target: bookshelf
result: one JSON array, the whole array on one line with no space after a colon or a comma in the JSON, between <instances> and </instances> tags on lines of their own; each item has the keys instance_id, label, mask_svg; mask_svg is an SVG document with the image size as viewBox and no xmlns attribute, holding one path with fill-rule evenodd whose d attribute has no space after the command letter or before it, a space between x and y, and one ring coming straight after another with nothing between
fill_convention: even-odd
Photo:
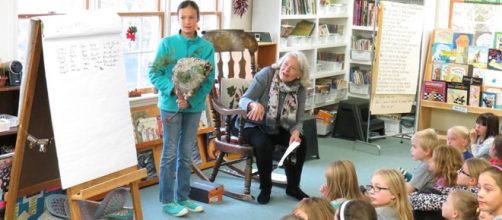
<instances>
[{"instance_id":1,"label":"bookshelf","mask_svg":"<svg viewBox=\"0 0 502 220\"><path fill-rule=\"evenodd\" d=\"M316 111L321 108L333 109L339 101L346 98L348 74L348 58L350 33L348 28L350 25L351 8L352 0L346 0L336 1L336 4L324 4L325 1L315 0L287 0L283 1L257 1L253 2L252 29L254 31L270 32L273 41L277 43L278 49L276 55L277 59L287 52L295 50L301 51L308 57L311 73L311 77L314 87L309 93L306 109ZM307 23L313 26L311 33L304 36L299 37L293 34L287 36L282 33L295 29L298 23Z\"/></svg>"},{"instance_id":2,"label":"bookshelf","mask_svg":"<svg viewBox=\"0 0 502 220\"><path fill-rule=\"evenodd\" d=\"M445 141L446 139L445 133L448 128L457 125L463 125L469 128L473 126L478 115L484 113L490 112L502 119L502 110L498 109L482 107L469 106L465 106L441 102L424 100L420 95L420 104L418 118L418 130L420 130L431 127L437 130L440 135L440 140ZM429 42L428 50L423 78L423 81L432 79L432 67L433 61L432 52L433 42L435 42L434 33L433 33ZM421 88L420 94L424 94L423 88Z\"/></svg>"},{"instance_id":3,"label":"bookshelf","mask_svg":"<svg viewBox=\"0 0 502 220\"><path fill-rule=\"evenodd\" d=\"M351 37L349 74L349 96L359 98L370 99L370 92L371 74L373 55L373 41L376 30L376 23L375 23L377 11L375 0L353 0L352 8L351 31Z\"/></svg>"}]
</instances>

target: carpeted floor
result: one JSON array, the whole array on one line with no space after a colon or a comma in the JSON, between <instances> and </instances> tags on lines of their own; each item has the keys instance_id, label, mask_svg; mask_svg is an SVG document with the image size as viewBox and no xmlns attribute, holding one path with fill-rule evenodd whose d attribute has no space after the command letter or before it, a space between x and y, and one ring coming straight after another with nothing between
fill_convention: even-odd
<instances>
[{"instance_id":1,"label":"carpeted floor","mask_svg":"<svg viewBox=\"0 0 502 220\"><path fill-rule=\"evenodd\" d=\"M375 147L362 143L356 143L356 149L353 148L355 142L327 137L318 137L320 159L316 160L308 160L305 164L302 176L301 186L304 191L311 196L319 196L319 188L324 180L324 172L325 168L331 161L345 159L352 160L355 164L358 175L360 185L368 184L374 171L380 168L397 168L402 167L410 171L418 163L411 159L409 151L410 147L410 141L405 139L402 144L399 138L387 138L378 140L371 142L378 144L382 147L381 155L378 155L378 151ZM231 219L247 220L268 219L279 219L290 212L298 201L286 195L284 188L274 186L272 190L271 200L269 204L265 205L261 205L255 202L244 202L227 197L223 197L223 202L209 205L201 203L205 208L204 213L190 213L182 219L216 219L220 220ZM141 194L144 219L150 220L165 219L177 219L162 212L160 203L158 201L158 184L141 189ZM223 184L225 188L238 192L242 191L243 183L242 179L230 176L223 175L219 175L216 182ZM254 181L251 187L251 191L254 196L257 196L259 192L259 183ZM284 171L280 169L275 171L279 173ZM198 178L194 174L191 179Z\"/></svg>"}]
</instances>

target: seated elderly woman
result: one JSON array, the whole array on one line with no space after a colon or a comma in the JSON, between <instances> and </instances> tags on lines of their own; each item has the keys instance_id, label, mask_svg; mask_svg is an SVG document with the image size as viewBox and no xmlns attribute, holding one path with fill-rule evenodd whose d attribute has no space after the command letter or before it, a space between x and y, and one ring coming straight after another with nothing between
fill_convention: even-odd
<instances>
[{"instance_id":1,"label":"seated elderly woman","mask_svg":"<svg viewBox=\"0 0 502 220\"><path fill-rule=\"evenodd\" d=\"M247 119L243 133L245 141L253 146L260 180L260 187L261 191L257 199L260 204L265 204L269 203L272 184L271 176L272 168L272 155L275 145L287 146L293 142L300 142L295 158L284 163L287 182L286 194L300 200L309 196L299 188L302 170L306 154L306 144L302 133L303 119L306 97L306 89L310 86L308 61L303 53L294 51L286 53L278 62L269 67L263 69L255 75L250 86L240 100L239 107L247 110Z\"/></svg>"}]
</instances>

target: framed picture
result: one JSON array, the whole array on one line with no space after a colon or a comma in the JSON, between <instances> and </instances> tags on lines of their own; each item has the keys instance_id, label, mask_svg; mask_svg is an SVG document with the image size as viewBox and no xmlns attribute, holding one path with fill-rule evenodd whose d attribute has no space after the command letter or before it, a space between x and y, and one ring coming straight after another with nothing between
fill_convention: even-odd
<instances>
[{"instance_id":1,"label":"framed picture","mask_svg":"<svg viewBox=\"0 0 502 220\"><path fill-rule=\"evenodd\" d=\"M146 168L147 172L147 176L146 177L142 179L142 181L149 180L153 178L157 177L156 169L155 160L153 149L148 149L137 154L138 163L138 167L139 169L144 168Z\"/></svg>"}]
</instances>

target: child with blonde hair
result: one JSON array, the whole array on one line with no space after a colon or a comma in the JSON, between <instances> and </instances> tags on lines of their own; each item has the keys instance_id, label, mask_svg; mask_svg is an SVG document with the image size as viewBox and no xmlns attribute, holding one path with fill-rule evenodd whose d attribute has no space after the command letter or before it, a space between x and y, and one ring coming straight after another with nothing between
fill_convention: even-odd
<instances>
[{"instance_id":1,"label":"child with blonde hair","mask_svg":"<svg viewBox=\"0 0 502 220\"><path fill-rule=\"evenodd\" d=\"M352 199L358 199L362 200L367 199L362 193L359 187L356 171L354 166L352 162L348 160L338 160L331 163L326 169L325 174L325 178L326 182L321 186L320 191L322 197L326 198L331 201L332 208L338 208L341 202Z\"/></svg>"},{"instance_id":2,"label":"child with blonde hair","mask_svg":"<svg viewBox=\"0 0 502 220\"><path fill-rule=\"evenodd\" d=\"M477 214L478 202L476 196L471 192L463 190L455 190L449 194L446 202L442 206L442 216L448 220L477 220Z\"/></svg>"},{"instance_id":3,"label":"child with blonde hair","mask_svg":"<svg viewBox=\"0 0 502 220\"><path fill-rule=\"evenodd\" d=\"M411 207L408 201L408 194L405 187L405 182L403 176L399 171L392 169L380 169L373 174L371 181L371 185L367 185L367 188L372 205L376 208L377 215L379 220L412 220L413 218Z\"/></svg>"},{"instance_id":4,"label":"child with blonde hair","mask_svg":"<svg viewBox=\"0 0 502 220\"><path fill-rule=\"evenodd\" d=\"M433 187L445 187L454 186L456 182L457 178L457 171L461 168L463 163L463 159L461 153L455 148L451 146L447 145L442 145L434 149L432 158L429 162L429 167L430 171L434 173L436 179L435 179L433 183Z\"/></svg>"},{"instance_id":5,"label":"child with blonde hair","mask_svg":"<svg viewBox=\"0 0 502 220\"><path fill-rule=\"evenodd\" d=\"M426 189L421 192L415 192L410 195L410 200L413 210L428 211L437 211L441 210L442 204L447 200L448 194L456 190L469 190L472 194L476 194L478 190L477 186L478 184L478 179L481 172L491 166L486 160L478 158L470 158L464 162L461 168L457 172L456 186L450 187L442 187L438 188Z\"/></svg>"},{"instance_id":6,"label":"child with blonde hair","mask_svg":"<svg viewBox=\"0 0 502 220\"><path fill-rule=\"evenodd\" d=\"M329 201L323 198L313 197L305 198L298 202L293 210L293 214L300 217L305 220L333 220L335 211L329 202Z\"/></svg>"},{"instance_id":7,"label":"child with blonde hair","mask_svg":"<svg viewBox=\"0 0 502 220\"><path fill-rule=\"evenodd\" d=\"M478 194L479 210L487 212L490 214L497 220L502 219L502 167L493 166L484 170L481 174L479 178L479 190Z\"/></svg>"},{"instance_id":8,"label":"child with blonde hair","mask_svg":"<svg viewBox=\"0 0 502 220\"><path fill-rule=\"evenodd\" d=\"M436 133L433 129L429 128L416 132L413 136L411 140L411 145L410 152L413 160L420 161L418 165L413 170L411 179L406 185L406 190L410 193L421 189L428 185L430 185L434 177L432 172L429 171L427 162L432 158L433 151L439 143L439 141Z\"/></svg>"},{"instance_id":9,"label":"child with blonde hair","mask_svg":"<svg viewBox=\"0 0 502 220\"><path fill-rule=\"evenodd\" d=\"M469 150L470 145L470 141L469 130L464 126L454 126L447 130L447 140L446 144L452 146L456 148L461 152L463 153L463 159L466 160L473 157L473 155Z\"/></svg>"}]
</instances>

